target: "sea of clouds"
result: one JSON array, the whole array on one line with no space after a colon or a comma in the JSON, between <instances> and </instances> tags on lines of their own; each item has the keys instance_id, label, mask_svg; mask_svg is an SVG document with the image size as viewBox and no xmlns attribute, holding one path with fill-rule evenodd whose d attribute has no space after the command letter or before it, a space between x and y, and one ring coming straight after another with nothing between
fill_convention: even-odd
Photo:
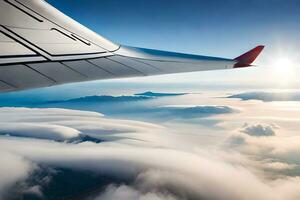
<instances>
[{"instance_id":1,"label":"sea of clouds","mask_svg":"<svg viewBox=\"0 0 300 200\"><path fill-rule=\"evenodd\" d=\"M298 127L298 115L289 116L289 122L285 116L288 111L279 106L270 105L265 102L242 102L229 99L217 101L227 105L212 105L196 111L204 113L198 117L218 121L212 126L205 127L201 124L197 129L184 127L180 129L183 124L167 123L149 123L136 120L125 120L106 116L97 112L75 110L56 108L20 108L6 107L0 108L0 199L18 199L26 197L30 199L53 199L60 195L48 192L50 186L61 184L62 180L55 178L71 170L74 180L84 183L84 177L95 180L94 191L79 190L69 194L76 195L84 193L81 199L102 200L118 199L143 200L158 199L177 200L181 199L234 200L270 199L279 200L295 200L300 198L299 186L300 182L300 137L297 133ZM206 142L207 133L224 134L212 144L203 146L199 144ZM173 105L164 108L172 109L173 115L177 114L188 118L189 113ZM76 189L81 188L71 184L61 188ZM220 108L226 108L224 112L218 112ZM106 177L108 181L104 181L102 177ZM203 108L199 105L192 107ZM260 115L254 115L259 111Z\"/></svg>"}]
</instances>

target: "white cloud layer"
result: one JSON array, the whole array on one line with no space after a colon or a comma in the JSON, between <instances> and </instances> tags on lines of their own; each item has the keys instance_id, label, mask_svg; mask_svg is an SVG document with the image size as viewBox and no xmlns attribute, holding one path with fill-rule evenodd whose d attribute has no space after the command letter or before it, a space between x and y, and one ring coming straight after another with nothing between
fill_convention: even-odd
<instances>
[{"instance_id":1,"label":"white cloud layer","mask_svg":"<svg viewBox=\"0 0 300 200\"><path fill-rule=\"evenodd\" d=\"M158 125L135 121L111 119L94 112L88 112L58 109L0 108L0 121L6 125L0 128L1 132L19 137L5 136L0 136L0 176L0 198L5 196L5 189L29 176L31 171L35 169L36 164L42 164L57 167L100 172L116 176L129 177L135 177L134 183L109 186L95 199L131 199L135 200L162 199L172 200L183 199L248 200L254 199L259 200L271 199L276 200L298 200L300 196L299 190L300 180L297 176L288 176L284 175L268 177L263 171L269 167L273 170L274 168L286 169L299 163L288 163L289 158L299 158L300 151L298 138L288 138L275 135L271 137L258 137L240 132L236 133L230 137L234 151L227 149L204 149L190 145L191 141ZM101 143L85 142L77 144L57 142L52 140L63 140L77 137L83 134L106 141ZM264 159L261 161L247 157L255 152ZM239 143L235 143L237 138L241 139ZM275 162L271 159L282 159Z\"/></svg>"}]
</instances>

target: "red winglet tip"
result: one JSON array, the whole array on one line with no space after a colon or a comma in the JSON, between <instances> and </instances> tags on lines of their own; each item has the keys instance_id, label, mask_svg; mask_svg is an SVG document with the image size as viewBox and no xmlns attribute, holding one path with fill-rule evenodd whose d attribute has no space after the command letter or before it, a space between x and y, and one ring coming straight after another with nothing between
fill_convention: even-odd
<instances>
[{"instance_id":1,"label":"red winglet tip","mask_svg":"<svg viewBox=\"0 0 300 200\"><path fill-rule=\"evenodd\" d=\"M244 67L248 67L252 65L250 64L254 62L254 61L262 51L264 48L264 46L262 45L260 45L256 47L240 56L234 59L235 60L238 62L234 65L234 68Z\"/></svg>"}]
</instances>

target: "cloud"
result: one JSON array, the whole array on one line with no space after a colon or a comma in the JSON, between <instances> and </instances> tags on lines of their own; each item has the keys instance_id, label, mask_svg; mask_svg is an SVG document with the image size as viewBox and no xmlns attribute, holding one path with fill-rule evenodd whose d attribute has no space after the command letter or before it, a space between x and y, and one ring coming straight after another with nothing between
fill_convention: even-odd
<instances>
[{"instance_id":1,"label":"cloud","mask_svg":"<svg viewBox=\"0 0 300 200\"><path fill-rule=\"evenodd\" d=\"M146 132L150 129L155 130L163 128L160 126L144 122L132 121L126 120L110 119L106 118L101 114L94 112L81 111L62 109L51 108L47 109L14 108L0 108L0 118L2 123L0 123L0 135L45 139L61 141L76 139L85 140L90 138L87 137L93 137L96 139L108 139L114 134L126 133L131 134L142 132Z\"/></svg>"},{"instance_id":2,"label":"cloud","mask_svg":"<svg viewBox=\"0 0 300 200\"><path fill-rule=\"evenodd\" d=\"M57 125L45 124L41 123L37 124L33 123L22 123L16 122L14 123L0 123L0 135L7 135L21 137L27 137L43 139L48 139L62 141L73 138L77 137L81 134L78 130L68 127L61 126Z\"/></svg>"},{"instance_id":3,"label":"cloud","mask_svg":"<svg viewBox=\"0 0 300 200\"><path fill-rule=\"evenodd\" d=\"M290 164L282 162L275 161L271 162L273 161L271 161L264 163L264 166L262 166L266 169L277 170L283 171L281 170L291 170L296 168L298 166L295 164Z\"/></svg>"},{"instance_id":4,"label":"cloud","mask_svg":"<svg viewBox=\"0 0 300 200\"><path fill-rule=\"evenodd\" d=\"M249 125L246 123L241 131L242 132L249 135L254 136L275 136L275 134L274 125L263 125L261 124Z\"/></svg>"},{"instance_id":5,"label":"cloud","mask_svg":"<svg viewBox=\"0 0 300 200\"><path fill-rule=\"evenodd\" d=\"M295 200L300 198L298 187L300 183L300 178L283 175L267 177L264 171L267 167L287 169L286 163L269 155L281 155L277 145L283 148L289 141L282 142L277 134L271 137L258 137L239 132L235 133L245 141L237 146L235 152L230 149L219 149L215 147L213 151L197 146L193 146L189 137L182 137L182 134L177 134L171 129L167 129L158 125L131 120L121 120L108 118L98 113L92 112L57 109L0 108L0 118L3 123L16 123L9 130L14 133L13 127L17 128L18 136L23 135L16 125L18 123L44 124L38 128L48 130L53 125L63 129L68 128L75 130L78 134L100 139L103 142L97 143L91 141L76 143L70 143L54 142L52 136L45 136L42 141L37 134L28 135L29 127L26 134L26 138L7 136L0 136L0 152L9 155L6 163L5 156L1 156L0 161L5 165L0 167L0 173L7 173L4 179L0 179L0 191L5 191L7 187L13 187L15 182L19 182L31 176L30 172L40 165L58 169L72 169L72 171L86 171L89 176L99 174L110 178L111 182L100 185L96 185L99 189L96 199L116 199L121 196L130 199L146 200L151 199L165 199L169 200L186 199L212 199L219 200L230 199L234 200L267 199L282 200L280 199ZM265 156L262 162L248 157L252 151ZM23 188L24 192L32 191L41 196L38 189L44 185L33 185L36 187ZM113 176L123 180L120 182L114 182ZM257 162L265 167L259 168ZM296 152L300 153L298 145ZM200 139L195 136L192 140ZM18 174L12 174L17 170ZM269 162L274 164L268 166ZM76 192L81 190L76 188ZM275 160L266 160L270 158Z\"/></svg>"},{"instance_id":6,"label":"cloud","mask_svg":"<svg viewBox=\"0 0 300 200\"><path fill-rule=\"evenodd\" d=\"M275 130L280 128L274 124L269 125L261 124L256 124L250 125L246 123L239 132L234 133L228 136L228 143L230 146L230 148L242 153L243 155L247 155L252 157L259 162L260 168L272 173L271 177L272 176L278 176L280 177L289 174L289 176L299 176L300 164L300 137L297 135L292 135L276 134Z\"/></svg>"},{"instance_id":7,"label":"cloud","mask_svg":"<svg viewBox=\"0 0 300 200\"><path fill-rule=\"evenodd\" d=\"M11 194L8 193L8 190L15 185L18 181L26 179L30 172L35 169L35 165L30 162L22 157L14 153L8 152L1 149L0 154L0 162L1 160L0 169L0 199L4 199L7 197L11 197Z\"/></svg>"},{"instance_id":8,"label":"cloud","mask_svg":"<svg viewBox=\"0 0 300 200\"><path fill-rule=\"evenodd\" d=\"M300 93L294 92L276 92L278 93L272 92L245 92L247 93L242 93L229 96L226 98L238 98L244 100L260 100L265 102L278 101L300 101Z\"/></svg>"},{"instance_id":9,"label":"cloud","mask_svg":"<svg viewBox=\"0 0 300 200\"><path fill-rule=\"evenodd\" d=\"M190 199L194 198L199 199L271 199L278 199L284 194L273 194L271 186L266 184L250 171L241 166L235 166L220 160L203 155L181 151L163 148L157 148L126 146L113 144L99 145L78 145L58 144L46 142L28 141L0 140L1 147L28 158L34 162L47 164L53 166L82 170L86 170L119 176L137 176L136 181L131 185L140 185L139 191L147 194L153 191L159 196L165 191L169 194L173 194L180 199L186 197ZM206 173L211 170L215 173ZM239 191L234 190L239 186ZM230 179L235 176L234 180Z\"/></svg>"},{"instance_id":10,"label":"cloud","mask_svg":"<svg viewBox=\"0 0 300 200\"><path fill-rule=\"evenodd\" d=\"M98 197L93 200L114 200L118 199L127 200L173 200L178 199L173 196L174 195L163 193L165 194L161 194L153 192L149 192L143 193L140 191L135 189L135 188L125 185L117 186L111 185L106 188L105 192Z\"/></svg>"},{"instance_id":11,"label":"cloud","mask_svg":"<svg viewBox=\"0 0 300 200\"><path fill-rule=\"evenodd\" d=\"M261 156L265 158L273 159L288 163L300 165L300 160L299 158L300 154L300 136L282 136L262 137L252 136L244 134L238 134L238 133L230 136L229 138L230 144L236 147L237 149L245 154Z\"/></svg>"}]
</instances>

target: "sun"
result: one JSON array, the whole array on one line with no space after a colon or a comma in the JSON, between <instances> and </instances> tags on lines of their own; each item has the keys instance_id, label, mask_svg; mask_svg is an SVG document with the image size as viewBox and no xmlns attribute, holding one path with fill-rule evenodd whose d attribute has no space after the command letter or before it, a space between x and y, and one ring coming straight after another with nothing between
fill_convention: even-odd
<instances>
[{"instance_id":1,"label":"sun","mask_svg":"<svg viewBox=\"0 0 300 200\"><path fill-rule=\"evenodd\" d=\"M285 56L281 56L276 59L273 59L271 64L270 62L270 68L271 70L269 75L277 84L282 85L288 85L293 81L295 80L295 62L289 57Z\"/></svg>"},{"instance_id":2,"label":"sun","mask_svg":"<svg viewBox=\"0 0 300 200\"><path fill-rule=\"evenodd\" d=\"M279 73L282 75L286 74L284 75L290 74L294 64L290 58L286 57L281 57L279 58L278 59L274 61L273 66L275 71L276 69L277 73ZM285 74L282 74L280 73L284 73Z\"/></svg>"}]
</instances>

